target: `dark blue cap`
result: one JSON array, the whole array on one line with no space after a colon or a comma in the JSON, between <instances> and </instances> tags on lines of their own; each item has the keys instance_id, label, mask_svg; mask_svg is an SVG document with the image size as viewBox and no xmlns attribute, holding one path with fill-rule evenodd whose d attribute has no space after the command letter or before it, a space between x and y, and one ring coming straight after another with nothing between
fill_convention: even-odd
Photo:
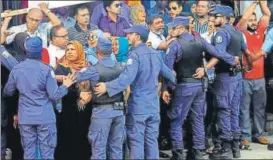
<instances>
[{"instance_id":1,"label":"dark blue cap","mask_svg":"<svg viewBox=\"0 0 273 160\"><path fill-rule=\"evenodd\" d=\"M147 18L147 23L148 25L153 23L154 20L158 18L161 18L163 21L163 17L161 15L157 14L151 14L153 15L149 15Z\"/></svg>"},{"instance_id":2,"label":"dark blue cap","mask_svg":"<svg viewBox=\"0 0 273 160\"><path fill-rule=\"evenodd\" d=\"M28 58L32 59L36 59L40 60L41 58L42 49L43 45L43 42L41 38L37 36L33 37L30 37L25 40L25 44L26 54Z\"/></svg>"},{"instance_id":3,"label":"dark blue cap","mask_svg":"<svg viewBox=\"0 0 273 160\"><path fill-rule=\"evenodd\" d=\"M112 53L112 42L110 40L103 38L99 38L97 44L97 48L103 52L104 54L108 54Z\"/></svg>"},{"instance_id":4,"label":"dark blue cap","mask_svg":"<svg viewBox=\"0 0 273 160\"><path fill-rule=\"evenodd\" d=\"M210 12L211 15L222 14L224 16L229 16L233 15L233 9L230 7L229 6L217 5L214 10Z\"/></svg>"},{"instance_id":5,"label":"dark blue cap","mask_svg":"<svg viewBox=\"0 0 273 160\"><path fill-rule=\"evenodd\" d=\"M179 25L188 26L189 26L189 18L187 17L181 16L177 16L179 17L175 17L172 22L173 23L173 27L175 27Z\"/></svg>"},{"instance_id":6,"label":"dark blue cap","mask_svg":"<svg viewBox=\"0 0 273 160\"><path fill-rule=\"evenodd\" d=\"M149 34L149 30L146 26L142 25L133 25L131 28L125 29L124 30L125 33L136 33L145 38L147 38Z\"/></svg>"}]
</instances>

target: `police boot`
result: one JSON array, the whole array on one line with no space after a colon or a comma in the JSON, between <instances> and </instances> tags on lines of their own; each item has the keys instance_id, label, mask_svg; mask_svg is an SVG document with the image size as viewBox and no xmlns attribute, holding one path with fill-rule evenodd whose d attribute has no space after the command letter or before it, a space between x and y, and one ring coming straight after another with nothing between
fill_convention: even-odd
<instances>
[{"instance_id":1,"label":"police boot","mask_svg":"<svg viewBox=\"0 0 273 160\"><path fill-rule=\"evenodd\" d=\"M175 150L177 151L172 151L172 155L173 155L171 159L172 160L183 160L184 159L183 154L183 150Z\"/></svg>"},{"instance_id":2,"label":"police boot","mask_svg":"<svg viewBox=\"0 0 273 160\"><path fill-rule=\"evenodd\" d=\"M238 140L233 140L232 142L232 146L233 158L240 158L241 157L240 150L240 141Z\"/></svg>"},{"instance_id":3,"label":"police boot","mask_svg":"<svg viewBox=\"0 0 273 160\"><path fill-rule=\"evenodd\" d=\"M191 160L202 160L204 159L203 155L204 157L204 151L203 150L193 149L192 150L192 155Z\"/></svg>"},{"instance_id":4,"label":"police boot","mask_svg":"<svg viewBox=\"0 0 273 160\"><path fill-rule=\"evenodd\" d=\"M232 159L233 155L232 156L231 142L229 141L225 141L227 142L223 142L222 149L217 152L215 152L211 154L210 155L210 159L222 159L220 160L227 159Z\"/></svg>"}]
</instances>

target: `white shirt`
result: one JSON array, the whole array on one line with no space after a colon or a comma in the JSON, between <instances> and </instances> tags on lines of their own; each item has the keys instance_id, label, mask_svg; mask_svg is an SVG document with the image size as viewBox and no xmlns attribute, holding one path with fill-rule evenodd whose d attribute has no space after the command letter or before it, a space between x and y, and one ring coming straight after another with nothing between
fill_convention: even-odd
<instances>
[{"instance_id":1,"label":"white shirt","mask_svg":"<svg viewBox=\"0 0 273 160\"><path fill-rule=\"evenodd\" d=\"M50 43L49 48L48 46L49 60L50 60L49 65L53 67L54 69L56 65L56 58L59 60L61 58L65 55L65 49L63 49L54 45Z\"/></svg>"},{"instance_id":2,"label":"white shirt","mask_svg":"<svg viewBox=\"0 0 273 160\"><path fill-rule=\"evenodd\" d=\"M27 25L25 24L20 25L16 26L14 26L8 29L10 31L14 32L14 33L6 38L6 44L10 44L14 39L15 35L21 32L25 32L29 34L31 36L36 36L40 37L43 41L43 47L46 48L47 48L48 40L47 42L48 38L47 39L48 35L48 32L49 34L51 27L52 29L52 24L47 22L43 23L41 23L35 31L33 34L32 32L32 34L27 31Z\"/></svg>"},{"instance_id":3,"label":"white shirt","mask_svg":"<svg viewBox=\"0 0 273 160\"><path fill-rule=\"evenodd\" d=\"M165 42L166 40L164 36L162 35L164 34L157 34L151 31L150 32L148 38L147 43L150 43L152 48L155 49L157 49L159 47L160 43Z\"/></svg>"},{"instance_id":4,"label":"white shirt","mask_svg":"<svg viewBox=\"0 0 273 160\"><path fill-rule=\"evenodd\" d=\"M212 33L206 32L202 34L199 35L207 41L207 42L211 44L212 40L212 39L214 36L215 34L216 36L216 32Z\"/></svg>"}]
</instances>

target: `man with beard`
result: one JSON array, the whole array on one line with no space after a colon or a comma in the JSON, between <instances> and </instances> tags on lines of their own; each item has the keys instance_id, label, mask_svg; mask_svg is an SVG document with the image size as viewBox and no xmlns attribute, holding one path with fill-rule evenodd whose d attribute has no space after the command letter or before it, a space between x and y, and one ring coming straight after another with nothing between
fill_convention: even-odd
<instances>
[{"instance_id":1,"label":"man with beard","mask_svg":"<svg viewBox=\"0 0 273 160\"><path fill-rule=\"evenodd\" d=\"M219 61L216 67L215 71L217 75L214 82L214 87L215 99L217 110L217 125L219 129L219 138L222 143L222 149L217 152L211 154L210 158L215 159L230 159L233 157L238 158L240 157L239 140L240 136L239 119L239 107L242 89L242 81L241 66L231 66L222 61ZM243 52L249 55L242 33L235 29L229 22L229 17L233 11L232 7L226 6L222 6L220 5L215 8L216 9L210 13L215 15L215 26L220 28L213 39L213 43L218 50L235 56L241 57Z\"/></svg>"},{"instance_id":2,"label":"man with beard","mask_svg":"<svg viewBox=\"0 0 273 160\"><path fill-rule=\"evenodd\" d=\"M266 93L265 81L264 76L264 57L261 57L256 61L252 63L253 67L251 71L244 73L243 89L243 93L241 101L240 110L240 125L242 132L241 142L243 146L249 146L251 139L256 142L263 144L267 144L270 142L263 136L265 125ZM268 7L264 1L260 0L252 3L248 9L247 9L237 25L238 28L242 30L245 36L248 45L248 49L255 55L261 48L263 44L265 36L265 32L269 24L271 13ZM259 4L263 15L259 21L257 23L257 17L254 11ZM253 131L251 131L250 114L250 108L251 102L253 105Z\"/></svg>"},{"instance_id":3,"label":"man with beard","mask_svg":"<svg viewBox=\"0 0 273 160\"><path fill-rule=\"evenodd\" d=\"M206 51L208 53L214 56L216 56L222 59L227 63L231 65L237 64L239 63L238 58L224 52L220 52L202 38L194 36L189 32L189 17L176 17L173 21L173 26L172 35L178 36L177 40L171 42L166 55L165 62L170 69L174 69L177 74L177 84L174 89L173 96L172 107L167 113L169 118L171 119L170 134L172 145L173 160L179 159L183 159L183 151L184 147L182 127L187 116L189 115L192 123L193 145L193 149L189 151L192 153L192 159L203 159L203 152L205 147L204 119L206 110L205 99L205 94L201 79L204 75L204 68L202 68L202 53ZM164 83L163 91L163 100L167 103L169 103L169 95L166 83Z\"/></svg>"}]
</instances>

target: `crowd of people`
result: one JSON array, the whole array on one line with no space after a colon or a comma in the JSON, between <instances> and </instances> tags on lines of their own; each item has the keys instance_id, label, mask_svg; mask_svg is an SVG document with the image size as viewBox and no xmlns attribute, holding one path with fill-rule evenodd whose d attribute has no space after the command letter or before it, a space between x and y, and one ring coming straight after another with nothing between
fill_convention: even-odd
<instances>
[{"instance_id":1,"label":"crowd of people","mask_svg":"<svg viewBox=\"0 0 273 160\"><path fill-rule=\"evenodd\" d=\"M173 160L186 158L183 149L188 148L187 159L203 159L206 152L213 159L224 159L241 158L240 150L250 147L251 142L267 145L272 150L272 146L265 135L266 109L267 95L266 86L273 88L273 80L269 73L265 75L265 57L273 63L272 53L273 43L273 29L268 30L271 13L265 1L261 0L254 1L241 16L236 17L232 7L221 4L217 1L192 1L186 9L182 1L160 0L152 8L144 1L99 1L91 10L87 4L73 6L73 18L68 15L68 8L49 9L46 3L40 3L38 8L31 8L26 15L26 23L9 27L12 17L4 17L1 28L1 139L1 158L7 156L7 147L13 152L12 159L83 159L156 159L169 156L159 151L171 148ZM259 6L263 16L258 20L254 10ZM11 9L3 12L9 14ZM273 69L269 67L268 73Z\"/></svg>"}]
</instances>

